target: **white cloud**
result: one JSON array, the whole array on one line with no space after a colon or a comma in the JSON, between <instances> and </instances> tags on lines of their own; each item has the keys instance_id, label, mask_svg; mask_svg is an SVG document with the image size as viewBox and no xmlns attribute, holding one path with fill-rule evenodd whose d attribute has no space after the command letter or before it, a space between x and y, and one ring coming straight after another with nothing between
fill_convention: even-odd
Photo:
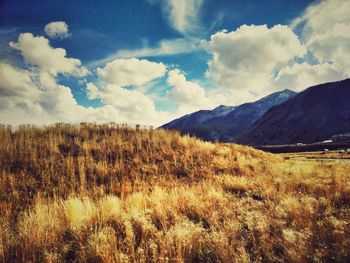
<instances>
[{"instance_id":1,"label":"white cloud","mask_svg":"<svg viewBox=\"0 0 350 263\"><path fill-rule=\"evenodd\" d=\"M142 115L146 117L150 111L152 114L155 110L153 102L149 99L143 94L139 92L134 90L130 90L126 89L114 84L107 84L104 88L100 89L93 83L88 83L87 88L89 92L89 98L99 98L105 104L110 105L118 109L123 111L128 112L135 117L136 113L140 118Z\"/></svg>"},{"instance_id":2,"label":"white cloud","mask_svg":"<svg viewBox=\"0 0 350 263\"><path fill-rule=\"evenodd\" d=\"M204 1L205 0L146 0L151 4L161 3L163 14L169 21L171 26L185 36L183 38L169 39L164 39L160 41L154 46L149 46L146 40L142 47L133 49L122 49L115 52L102 59L92 62L89 66L93 67L100 66L115 59L126 58L138 58L149 57L168 56L178 54L184 54L197 51L201 48L199 44L198 32L200 31L200 9Z\"/></svg>"},{"instance_id":3,"label":"white cloud","mask_svg":"<svg viewBox=\"0 0 350 263\"><path fill-rule=\"evenodd\" d=\"M347 77L336 65L327 63L312 65L305 62L300 64L293 64L292 66L288 66L280 70L277 76L274 80L274 85L279 88L287 88L296 91L301 91L308 87L319 84L344 79Z\"/></svg>"},{"instance_id":4,"label":"white cloud","mask_svg":"<svg viewBox=\"0 0 350 263\"><path fill-rule=\"evenodd\" d=\"M150 98L143 93L139 90L131 89L127 89L128 86L135 86L139 87L157 79L163 76L167 70L166 66L162 63L153 62L148 60L142 60L135 58L129 59L117 59L109 63L103 68L98 68L96 72L99 78L98 82L98 86L93 83L88 83L86 88L88 97L90 99L99 99L103 104L114 108L118 113L118 121L125 121L133 123L150 123L154 125L159 125L164 123L169 120L170 114L165 112L157 111L151 98Z\"/></svg>"},{"instance_id":5,"label":"white cloud","mask_svg":"<svg viewBox=\"0 0 350 263\"><path fill-rule=\"evenodd\" d=\"M163 63L159 63L153 62L146 60L142 60L134 58L129 59L117 59L109 63L103 68L97 68L97 75L105 82L109 84L115 84L122 87L133 85L139 86L144 84L152 80L162 77L166 72L166 67Z\"/></svg>"},{"instance_id":6,"label":"white cloud","mask_svg":"<svg viewBox=\"0 0 350 263\"><path fill-rule=\"evenodd\" d=\"M208 63L208 70L206 75L211 78L218 87L224 90L236 101L252 97L252 93L266 94L271 91L271 83L274 73L297 57L303 57L306 53L306 49L300 42L298 38L288 26L279 25L269 28L265 25L256 26L254 25L250 26L244 25L232 32L222 31L212 35L209 41L202 41L203 45L212 56L211 60Z\"/></svg>"},{"instance_id":7,"label":"white cloud","mask_svg":"<svg viewBox=\"0 0 350 263\"><path fill-rule=\"evenodd\" d=\"M296 18L291 24L291 28L295 28L303 23L303 32L304 36L312 35L313 34L317 34L328 31L333 29L334 25L348 23L350 19L349 16L350 1L338 0L325 0L321 1L318 1L308 7L301 16Z\"/></svg>"},{"instance_id":8,"label":"white cloud","mask_svg":"<svg viewBox=\"0 0 350 263\"><path fill-rule=\"evenodd\" d=\"M45 32L48 37L53 38L64 38L69 36L69 34L68 25L63 21L60 21L56 22L52 22L46 25L44 29Z\"/></svg>"},{"instance_id":9,"label":"white cloud","mask_svg":"<svg viewBox=\"0 0 350 263\"><path fill-rule=\"evenodd\" d=\"M115 84L108 84L102 83L99 88L93 83L88 83L87 86L88 99L100 99L103 104L115 110L118 114L114 116L110 116L108 117L120 122L126 122L135 124L138 123L158 125L162 124L169 120L170 115L169 113L157 111L152 100L142 93L136 90L130 90L119 86Z\"/></svg>"},{"instance_id":10,"label":"white cloud","mask_svg":"<svg viewBox=\"0 0 350 263\"><path fill-rule=\"evenodd\" d=\"M75 121L85 113L86 109L78 105L69 88L58 84L52 75L44 71L33 69L31 71L18 69L8 64L2 63L0 66L0 92L2 95L0 101L0 119L4 122L15 124L22 123L45 123L59 121ZM16 117L13 119L14 113Z\"/></svg>"},{"instance_id":11,"label":"white cloud","mask_svg":"<svg viewBox=\"0 0 350 263\"><path fill-rule=\"evenodd\" d=\"M190 33L198 28L198 20L200 8L204 0L166 0L164 7L165 14L168 18L173 28L177 30L182 33Z\"/></svg>"},{"instance_id":12,"label":"white cloud","mask_svg":"<svg viewBox=\"0 0 350 263\"><path fill-rule=\"evenodd\" d=\"M350 1L338 0L323 0L307 8L303 15L292 22L292 27L302 26L302 35L308 49L320 63L335 63L345 71L348 76L350 75Z\"/></svg>"},{"instance_id":13,"label":"white cloud","mask_svg":"<svg viewBox=\"0 0 350 263\"><path fill-rule=\"evenodd\" d=\"M11 42L9 46L20 51L23 58L27 65L26 70L16 68L8 64L0 63L0 116L1 122L12 124L30 123L39 124L45 124L57 122L67 122L76 123L82 121L108 122L109 121L159 125L164 123L171 118L171 114L156 110L154 102L140 91L127 89L124 87L144 85L164 75L168 69L164 64L134 58L116 60L97 70L99 88L94 84L90 83L86 86L89 99L99 99L104 105L96 108L79 105L74 97L71 89L58 83L58 74L67 74L79 77L86 76L86 70L78 59L66 57L65 49L51 47L49 41L43 37L36 37L29 33L20 34L17 42Z\"/></svg>"},{"instance_id":14,"label":"white cloud","mask_svg":"<svg viewBox=\"0 0 350 263\"><path fill-rule=\"evenodd\" d=\"M138 113L142 113L152 112L156 110L152 101L139 91L126 89L114 84L108 84L102 87L104 88L98 88L94 83L87 83L88 99L100 99L106 104L111 105L119 109L122 109L127 111L130 110L130 112L135 111Z\"/></svg>"},{"instance_id":15,"label":"white cloud","mask_svg":"<svg viewBox=\"0 0 350 263\"><path fill-rule=\"evenodd\" d=\"M316 3L307 8L303 15L292 22L291 27L279 25L268 28L264 26L243 26L232 32L222 31L212 35L210 41L202 41L203 45L212 56L208 64L207 76L212 80L216 88L211 97L229 98L233 103L237 103L258 98L276 90L288 88L296 91L300 91L310 86L326 82L334 81L350 77L350 2L341 0L325 0ZM302 30L302 44L290 28ZM300 58L305 61L296 63L296 58Z\"/></svg>"},{"instance_id":16,"label":"white cloud","mask_svg":"<svg viewBox=\"0 0 350 263\"><path fill-rule=\"evenodd\" d=\"M347 71L348 74L350 74L350 20L348 24L335 24L332 30L324 33L312 35L306 42L308 48L320 62L331 62L336 63Z\"/></svg>"},{"instance_id":17,"label":"white cloud","mask_svg":"<svg viewBox=\"0 0 350 263\"><path fill-rule=\"evenodd\" d=\"M29 123L40 124L45 124L57 122L103 121L107 111L110 112L110 107L103 107L96 109L79 105L75 99L70 88L62 85L58 84L56 78L58 73L78 75L84 75L84 70L79 60L71 58L66 58L66 51L63 49L55 49L50 46L48 40L43 37L35 37L29 33L24 33L19 36L17 43L10 43L11 47L21 51L24 61L31 66L27 70L19 69L5 63L0 63L0 118L2 122L13 124ZM114 111L109 117L115 115Z\"/></svg>"},{"instance_id":18,"label":"white cloud","mask_svg":"<svg viewBox=\"0 0 350 263\"><path fill-rule=\"evenodd\" d=\"M168 72L168 76L167 81L172 88L167 94L168 98L173 101L179 104L179 112L185 113L189 113L201 109L209 109L215 106L215 103L207 97L205 89L198 84L197 83L186 80L186 77L181 73L179 69L175 69Z\"/></svg>"},{"instance_id":19,"label":"white cloud","mask_svg":"<svg viewBox=\"0 0 350 263\"><path fill-rule=\"evenodd\" d=\"M99 66L116 59L125 58L123 59L130 58L155 57L162 56L168 56L178 54L184 54L194 52L200 48L199 44L199 40L195 38L177 38L179 39L165 40L160 41L158 45L154 47L150 47L146 42L141 48L133 49L121 49L114 53L109 55L105 58L90 63L90 66L94 67L95 66Z\"/></svg>"},{"instance_id":20,"label":"white cloud","mask_svg":"<svg viewBox=\"0 0 350 263\"><path fill-rule=\"evenodd\" d=\"M36 103L42 97L42 91L36 87L31 78L31 74L29 71L17 69L8 64L4 63L0 63L0 111L7 110L5 109L12 110L16 108L20 108L24 110L29 110L39 112L42 110L40 104Z\"/></svg>"},{"instance_id":21,"label":"white cloud","mask_svg":"<svg viewBox=\"0 0 350 263\"><path fill-rule=\"evenodd\" d=\"M59 84L53 75L43 71L33 69L29 71L15 68L8 64L0 63L0 118L2 123L7 123L15 125L24 123L39 124L47 124L59 122L77 123L83 121L100 123L114 121L119 123L124 122L131 124L147 124L160 125L172 118L172 114L157 111L152 100L140 92L133 90L122 88L114 84L101 84L102 88L98 88L95 84L87 83L88 99L100 99L104 105L96 108L81 106L75 99L70 88Z\"/></svg>"},{"instance_id":22,"label":"white cloud","mask_svg":"<svg viewBox=\"0 0 350 263\"><path fill-rule=\"evenodd\" d=\"M31 33L23 33L19 35L17 42L10 42L10 47L20 51L26 63L31 65L36 66L40 69L48 72L53 75L60 73L70 74L80 76L84 76L88 74L87 69L81 66L81 62L79 59L71 58L66 58L66 50L62 48L54 48L50 46L49 40L44 37L40 36L37 37L32 35Z\"/></svg>"},{"instance_id":23,"label":"white cloud","mask_svg":"<svg viewBox=\"0 0 350 263\"><path fill-rule=\"evenodd\" d=\"M28 71L22 70L17 69L8 64L0 63L0 93L1 97L10 97L14 96L25 95L25 97L30 97L32 96L37 97L38 94L34 91L34 86L30 77L30 73Z\"/></svg>"}]
</instances>

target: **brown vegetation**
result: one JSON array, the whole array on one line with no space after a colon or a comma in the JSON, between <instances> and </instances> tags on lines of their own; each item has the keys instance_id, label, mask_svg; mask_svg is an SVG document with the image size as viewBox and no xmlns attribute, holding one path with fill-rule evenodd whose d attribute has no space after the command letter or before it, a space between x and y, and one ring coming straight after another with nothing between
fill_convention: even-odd
<instances>
[{"instance_id":1,"label":"brown vegetation","mask_svg":"<svg viewBox=\"0 0 350 263\"><path fill-rule=\"evenodd\" d=\"M110 127L106 125L84 125L78 126L56 125L55 127L41 128L23 126L14 132L6 127L0 128L0 260L7 262L268 262L347 262L350 257L350 165L345 163L333 164L287 160L281 157L234 144L212 144L188 137L182 137L174 132Z\"/></svg>"}]
</instances>

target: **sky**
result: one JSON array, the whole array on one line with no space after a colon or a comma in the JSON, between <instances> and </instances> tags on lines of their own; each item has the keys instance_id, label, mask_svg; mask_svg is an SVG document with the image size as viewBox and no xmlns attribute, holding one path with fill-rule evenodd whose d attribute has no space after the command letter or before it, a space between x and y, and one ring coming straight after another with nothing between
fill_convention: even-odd
<instances>
[{"instance_id":1,"label":"sky","mask_svg":"<svg viewBox=\"0 0 350 263\"><path fill-rule=\"evenodd\" d=\"M86 0L82 1L64 0L0 0L0 123L13 124L39 124L92 122L103 123L110 122L151 125L158 126L183 115L202 109L212 109L219 105L235 105L256 100L273 92L288 89L299 92L312 85L349 78L350 72L350 0L340 0L309 1L303 0L132 0Z\"/></svg>"}]
</instances>

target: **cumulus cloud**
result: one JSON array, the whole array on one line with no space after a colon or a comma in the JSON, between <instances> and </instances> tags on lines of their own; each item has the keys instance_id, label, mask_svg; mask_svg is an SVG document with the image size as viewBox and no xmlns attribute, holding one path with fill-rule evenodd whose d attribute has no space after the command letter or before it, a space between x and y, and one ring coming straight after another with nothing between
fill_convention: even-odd
<instances>
[{"instance_id":1,"label":"cumulus cloud","mask_svg":"<svg viewBox=\"0 0 350 263\"><path fill-rule=\"evenodd\" d=\"M19 51L23 58L25 69L21 69L7 63L0 63L0 116L1 122L17 125L22 123L45 124L60 122L76 123L81 121L110 122L108 121L159 125L166 122L174 116L167 112L158 111L152 99L142 92L142 86L147 85L151 82L165 75L167 68L164 64L135 58L114 60L103 67L96 69L96 83L89 82L86 86L87 97L91 100L98 99L102 102L102 106L96 107L87 107L79 104L72 93L72 88L59 84L59 78L69 75L79 78L85 77L89 72L81 63L79 59L68 57L65 49L52 47L48 39L41 36L34 36L30 33L19 34L18 40L10 43L10 47ZM140 88L136 90L135 86Z\"/></svg>"},{"instance_id":2,"label":"cumulus cloud","mask_svg":"<svg viewBox=\"0 0 350 263\"><path fill-rule=\"evenodd\" d=\"M69 34L68 25L63 21L59 21L55 22L52 22L46 25L44 29L45 32L48 37L53 38L64 38L69 36Z\"/></svg>"},{"instance_id":3,"label":"cumulus cloud","mask_svg":"<svg viewBox=\"0 0 350 263\"><path fill-rule=\"evenodd\" d=\"M130 86L139 87L164 76L167 70L166 66L162 63L153 62L145 59L142 60L135 58L129 59L117 59L109 63L104 68L98 68L96 71L99 80L97 85L91 82L87 84L87 95L90 100L95 99L99 99L103 104L114 108L118 113L118 121L125 120L134 123L142 123L147 122L155 125L159 125L169 120L169 113L158 111L156 109L153 100L140 91L133 88L126 88Z\"/></svg>"},{"instance_id":4,"label":"cumulus cloud","mask_svg":"<svg viewBox=\"0 0 350 263\"><path fill-rule=\"evenodd\" d=\"M313 36L307 43L308 48L320 63L335 63L343 68L349 76L350 74L350 34L346 35L344 33L347 32L350 32L350 23L347 25L338 25L338 28L343 27L342 32L343 32L341 35L337 33L337 27L335 27L333 31L324 34Z\"/></svg>"},{"instance_id":5,"label":"cumulus cloud","mask_svg":"<svg viewBox=\"0 0 350 263\"><path fill-rule=\"evenodd\" d=\"M15 125L24 123L39 124L46 124L58 122L62 122L77 123L82 121L93 122L108 122L110 121L121 122L159 125L164 123L172 117L169 113L157 111L152 100L140 92L126 89L114 84L101 84L101 89L91 82L87 84L88 99L100 99L104 105L96 108L83 106L79 104L73 96L71 88L59 84L54 76L45 71L35 70L24 70L16 68L8 64L0 63L0 116L1 122Z\"/></svg>"},{"instance_id":6,"label":"cumulus cloud","mask_svg":"<svg viewBox=\"0 0 350 263\"><path fill-rule=\"evenodd\" d=\"M336 24L347 24L350 20L349 16L349 12L350 5L349 1L339 0L325 0L321 1L318 1L311 5L305 10L303 14L292 21L291 26L293 28L295 28L303 23L303 32L304 36L307 36L324 32L332 30Z\"/></svg>"},{"instance_id":7,"label":"cumulus cloud","mask_svg":"<svg viewBox=\"0 0 350 263\"><path fill-rule=\"evenodd\" d=\"M31 78L31 74L29 71L23 70L18 69L8 64L4 63L0 63L0 112L7 109L12 110L18 108L25 110L29 110L37 112L41 111L41 107L37 102L42 95L42 91L36 87Z\"/></svg>"},{"instance_id":8,"label":"cumulus cloud","mask_svg":"<svg viewBox=\"0 0 350 263\"><path fill-rule=\"evenodd\" d=\"M173 114L168 112L158 111L155 106L153 100L138 90L132 90L113 84L100 83L98 87L93 83L87 83L86 90L87 88L87 95L90 100L95 99L99 99L105 106L114 110L114 115L107 117L111 120L119 122L126 122L130 124L151 124L157 126L163 124L173 117Z\"/></svg>"},{"instance_id":9,"label":"cumulus cloud","mask_svg":"<svg viewBox=\"0 0 350 263\"><path fill-rule=\"evenodd\" d=\"M30 73L25 70L20 70L15 68L8 64L0 63L0 93L1 97L9 97L25 95L25 97L30 97L32 96L37 97L34 86L30 77Z\"/></svg>"},{"instance_id":10,"label":"cumulus cloud","mask_svg":"<svg viewBox=\"0 0 350 263\"><path fill-rule=\"evenodd\" d=\"M119 109L123 109L123 110L132 112L142 114L155 111L155 108L152 100L151 100L139 91L126 89L114 84L103 85L102 88L98 88L94 83L87 83L88 99L101 99L105 105L106 104L111 105Z\"/></svg>"},{"instance_id":11,"label":"cumulus cloud","mask_svg":"<svg viewBox=\"0 0 350 263\"><path fill-rule=\"evenodd\" d=\"M305 62L300 64L293 64L292 66L288 66L280 70L273 83L276 87L283 88L287 88L296 91L301 91L308 87L319 84L344 79L347 77L340 68L333 64L326 63L311 65Z\"/></svg>"},{"instance_id":12,"label":"cumulus cloud","mask_svg":"<svg viewBox=\"0 0 350 263\"><path fill-rule=\"evenodd\" d=\"M247 97L253 93L266 93L271 91L271 83L274 73L297 57L303 57L306 53L306 49L300 42L298 38L288 26L278 25L268 28L266 25L252 26L243 25L236 30L231 32L224 30L212 35L209 41L202 41L203 45L212 56L211 60L208 63L208 68L206 75L212 79L215 84L224 89L229 90L236 94L231 96Z\"/></svg>"},{"instance_id":13,"label":"cumulus cloud","mask_svg":"<svg viewBox=\"0 0 350 263\"><path fill-rule=\"evenodd\" d=\"M236 103L257 98L274 91L286 88L299 91L316 84L344 79L350 76L350 2L339 0L323 0L309 6L302 15L294 20L290 26L278 25L269 28L265 25L255 26L244 25L232 32L222 31L212 35L209 41L202 41L203 46L212 57L209 61L206 76L212 79L217 88L215 93L223 95ZM300 41L291 29L296 29L302 32Z\"/></svg>"},{"instance_id":14,"label":"cumulus cloud","mask_svg":"<svg viewBox=\"0 0 350 263\"><path fill-rule=\"evenodd\" d=\"M69 88L58 84L52 75L44 71L36 70L24 70L16 68L8 64L2 63L0 66L0 91L1 95L0 102L0 118L2 121L14 124L23 123L45 123L59 121L75 121L77 116L81 117L86 110L81 106L78 105Z\"/></svg>"},{"instance_id":15,"label":"cumulus cloud","mask_svg":"<svg viewBox=\"0 0 350 263\"><path fill-rule=\"evenodd\" d=\"M118 111L118 121L123 121L127 120L129 122L138 123L136 122L142 123L146 120L151 123L157 123L162 121L167 115L160 112L156 111L153 101L146 96L142 93L136 90L130 90L119 86L114 84L102 84L99 88L93 83L87 83L88 99L100 99L103 103L103 104L111 106Z\"/></svg>"},{"instance_id":16,"label":"cumulus cloud","mask_svg":"<svg viewBox=\"0 0 350 263\"><path fill-rule=\"evenodd\" d=\"M81 66L81 62L79 59L71 58L66 57L66 50L62 48L54 48L50 46L49 40L44 37L40 36L34 36L30 33L23 33L19 35L17 42L10 42L10 47L20 51L26 63L31 65L36 66L40 69L48 72L53 75L57 75L58 73L62 73L80 76L84 76L88 74L88 70Z\"/></svg>"},{"instance_id":17,"label":"cumulus cloud","mask_svg":"<svg viewBox=\"0 0 350 263\"><path fill-rule=\"evenodd\" d=\"M24 61L27 65L27 69L20 69L6 63L0 63L0 118L2 122L13 124L29 123L40 124L45 124L57 122L69 122L74 123L82 121L88 121L105 122L109 121L151 124L157 125L166 122L170 118L168 113L156 111L153 101L139 91L123 88L132 85L142 85L164 75L167 67L163 64L145 60L133 59L114 61L97 70L99 87L91 83L87 84L88 99L100 99L103 105L95 108L82 106L76 101L71 88L60 84L58 80L58 74L71 75L79 78L86 75L87 71L81 64L80 60L67 57L64 49L51 47L49 41L43 37L36 37L29 33L19 35L17 42L11 42L10 46L21 53Z\"/></svg>"},{"instance_id":18,"label":"cumulus cloud","mask_svg":"<svg viewBox=\"0 0 350 263\"><path fill-rule=\"evenodd\" d=\"M192 112L196 110L203 109L208 109L214 107L215 103L207 97L205 89L198 84L187 80L183 73L181 73L179 69L175 69L168 72L167 82L172 88L167 94L168 98L174 102L179 103L180 107L179 108L179 112L187 113Z\"/></svg>"},{"instance_id":19,"label":"cumulus cloud","mask_svg":"<svg viewBox=\"0 0 350 263\"><path fill-rule=\"evenodd\" d=\"M350 75L350 1L336 0L323 0L307 8L303 15L293 21L292 26L294 28L302 25L302 36L308 49L320 63L332 63L336 64L343 69L348 76Z\"/></svg>"},{"instance_id":20,"label":"cumulus cloud","mask_svg":"<svg viewBox=\"0 0 350 263\"><path fill-rule=\"evenodd\" d=\"M169 19L173 27L177 30L182 33L188 33L196 29L198 25L198 19L200 8L204 0L167 0L164 6L164 10L166 15Z\"/></svg>"},{"instance_id":21,"label":"cumulus cloud","mask_svg":"<svg viewBox=\"0 0 350 263\"><path fill-rule=\"evenodd\" d=\"M129 59L117 59L109 63L103 68L97 68L97 75L105 82L109 84L114 84L123 87L132 85L137 86L142 85L152 80L162 77L166 72L166 66L162 63L153 62L148 60L142 60L134 58Z\"/></svg>"}]
</instances>

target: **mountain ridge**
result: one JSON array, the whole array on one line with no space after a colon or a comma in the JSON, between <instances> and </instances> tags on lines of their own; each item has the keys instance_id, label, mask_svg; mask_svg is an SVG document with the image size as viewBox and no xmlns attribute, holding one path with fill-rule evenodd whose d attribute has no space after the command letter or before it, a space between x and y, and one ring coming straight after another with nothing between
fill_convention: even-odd
<instances>
[{"instance_id":1,"label":"mountain ridge","mask_svg":"<svg viewBox=\"0 0 350 263\"><path fill-rule=\"evenodd\" d=\"M252 145L269 145L303 143L311 143L325 140L334 135L350 131L350 79L346 79L340 81L324 83L310 87L284 103L271 108L260 118L254 122L251 126L234 137L231 141L238 143Z\"/></svg>"},{"instance_id":2,"label":"mountain ridge","mask_svg":"<svg viewBox=\"0 0 350 263\"><path fill-rule=\"evenodd\" d=\"M160 128L175 130L179 130L183 134L188 134L193 135L208 141L228 141L264 114L271 107L284 102L296 94L295 92L286 89L268 95L254 102L245 103L237 106L230 106L220 105L212 110L200 111L183 116L164 125Z\"/></svg>"}]
</instances>

